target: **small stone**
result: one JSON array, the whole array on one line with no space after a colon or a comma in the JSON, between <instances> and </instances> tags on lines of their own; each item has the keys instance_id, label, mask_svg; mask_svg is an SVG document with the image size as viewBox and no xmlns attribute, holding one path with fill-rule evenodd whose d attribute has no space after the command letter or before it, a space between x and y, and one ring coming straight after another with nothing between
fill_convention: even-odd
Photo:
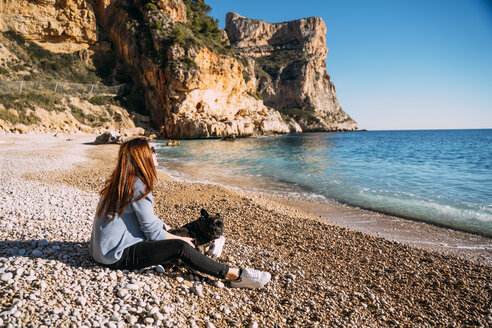
<instances>
[{"instance_id":1,"label":"small stone","mask_svg":"<svg viewBox=\"0 0 492 328\"><path fill-rule=\"evenodd\" d=\"M201 285L197 285L190 288L189 289L189 290L200 298L204 296L203 291L203 286Z\"/></svg>"},{"instance_id":2,"label":"small stone","mask_svg":"<svg viewBox=\"0 0 492 328\"><path fill-rule=\"evenodd\" d=\"M206 325L207 328L215 328L215 327L211 322L207 322Z\"/></svg>"},{"instance_id":3,"label":"small stone","mask_svg":"<svg viewBox=\"0 0 492 328\"><path fill-rule=\"evenodd\" d=\"M154 322L154 318L150 317L146 317L144 320L144 323L152 325Z\"/></svg>"},{"instance_id":4,"label":"small stone","mask_svg":"<svg viewBox=\"0 0 492 328\"><path fill-rule=\"evenodd\" d=\"M38 247L44 247L48 245L50 243L45 239L43 239L38 242Z\"/></svg>"},{"instance_id":5,"label":"small stone","mask_svg":"<svg viewBox=\"0 0 492 328\"><path fill-rule=\"evenodd\" d=\"M80 296L76 298L77 305L78 304L79 304L83 306L85 306L87 302L87 300L83 297Z\"/></svg>"},{"instance_id":6,"label":"small stone","mask_svg":"<svg viewBox=\"0 0 492 328\"><path fill-rule=\"evenodd\" d=\"M253 320L249 323L248 328L258 328L258 323L255 321Z\"/></svg>"},{"instance_id":7,"label":"small stone","mask_svg":"<svg viewBox=\"0 0 492 328\"><path fill-rule=\"evenodd\" d=\"M214 282L214 285L219 288L224 288L225 286L223 282L219 280L218 280Z\"/></svg>"},{"instance_id":8,"label":"small stone","mask_svg":"<svg viewBox=\"0 0 492 328\"><path fill-rule=\"evenodd\" d=\"M118 290L117 295L121 298L125 297L129 293L127 289L122 288Z\"/></svg>"},{"instance_id":9,"label":"small stone","mask_svg":"<svg viewBox=\"0 0 492 328\"><path fill-rule=\"evenodd\" d=\"M178 283L182 283L184 280L184 278L180 276L178 276L177 278L176 276L176 280Z\"/></svg>"},{"instance_id":10,"label":"small stone","mask_svg":"<svg viewBox=\"0 0 492 328\"><path fill-rule=\"evenodd\" d=\"M169 314L173 312L175 310L172 307L168 306L164 306L163 308L162 306L162 311L164 311L164 313Z\"/></svg>"},{"instance_id":11,"label":"small stone","mask_svg":"<svg viewBox=\"0 0 492 328\"><path fill-rule=\"evenodd\" d=\"M40 281L39 284L40 289L43 290L47 287L47 283L44 281Z\"/></svg>"},{"instance_id":12,"label":"small stone","mask_svg":"<svg viewBox=\"0 0 492 328\"><path fill-rule=\"evenodd\" d=\"M132 325L133 325L138 322L138 318L137 317L133 315L129 315L127 318L127 319L131 326Z\"/></svg>"},{"instance_id":13,"label":"small stone","mask_svg":"<svg viewBox=\"0 0 492 328\"><path fill-rule=\"evenodd\" d=\"M6 272L8 273L3 273L0 278L0 280L7 282L8 281L13 278L13 274L10 272Z\"/></svg>"},{"instance_id":14,"label":"small stone","mask_svg":"<svg viewBox=\"0 0 492 328\"><path fill-rule=\"evenodd\" d=\"M17 253L18 256L22 256L26 254L26 250L24 249L19 249Z\"/></svg>"},{"instance_id":15,"label":"small stone","mask_svg":"<svg viewBox=\"0 0 492 328\"><path fill-rule=\"evenodd\" d=\"M164 315L158 311L154 313L153 312L154 319L158 321L162 321L164 319Z\"/></svg>"},{"instance_id":16,"label":"small stone","mask_svg":"<svg viewBox=\"0 0 492 328\"><path fill-rule=\"evenodd\" d=\"M158 265L155 267L155 271L159 273L165 273L165 271L162 265Z\"/></svg>"},{"instance_id":17,"label":"small stone","mask_svg":"<svg viewBox=\"0 0 492 328\"><path fill-rule=\"evenodd\" d=\"M32 251L32 255L35 257L38 257L42 255L43 254L41 250L37 249L36 249Z\"/></svg>"},{"instance_id":18,"label":"small stone","mask_svg":"<svg viewBox=\"0 0 492 328\"><path fill-rule=\"evenodd\" d=\"M125 287L125 289L135 291L139 289L139 286L136 284L127 284Z\"/></svg>"},{"instance_id":19,"label":"small stone","mask_svg":"<svg viewBox=\"0 0 492 328\"><path fill-rule=\"evenodd\" d=\"M16 276L22 276L23 272L24 274L24 268L22 267L20 267L16 269Z\"/></svg>"},{"instance_id":20,"label":"small stone","mask_svg":"<svg viewBox=\"0 0 492 328\"><path fill-rule=\"evenodd\" d=\"M59 307L55 307L53 310L53 313L57 315L63 312L63 308Z\"/></svg>"},{"instance_id":21,"label":"small stone","mask_svg":"<svg viewBox=\"0 0 492 328\"><path fill-rule=\"evenodd\" d=\"M296 279L296 275L289 273L285 275L286 278L291 280L295 280Z\"/></svg>"}]
</instances>

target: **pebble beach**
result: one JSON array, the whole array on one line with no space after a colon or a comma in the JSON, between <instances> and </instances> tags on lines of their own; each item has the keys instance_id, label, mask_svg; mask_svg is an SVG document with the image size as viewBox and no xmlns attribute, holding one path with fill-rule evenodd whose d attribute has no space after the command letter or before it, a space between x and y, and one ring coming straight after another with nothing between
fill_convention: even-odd
<instances>
[{"instance_id":1,"label":"pebble beach","mask_svg":"<svg viewBox=\"0 0 492 328\"><path fill-rule=\"evenodd\" d=\"M100 266L89 257L87 249L99 192L114 166L118 145L91 145L96 136L2 135L0 141L0 327L292 327L492 327L492 265L490 252L476 257L457 252L447 252L415 246L347 228L324 220L300 207L296 209L263 195L235 190L216 185L175 181L161 172L154 193L156 215L174 228L198 217L201 207L212 213L220 213L225 222L226 245L220 261L232 266L247 266L272 272L272 280L267 286L256 290L231 289L226 282L181 268L150 267L139 271L113 270ZM338 208L334 208L330 216L337 216Z\"/></svg>"}]
</instances>

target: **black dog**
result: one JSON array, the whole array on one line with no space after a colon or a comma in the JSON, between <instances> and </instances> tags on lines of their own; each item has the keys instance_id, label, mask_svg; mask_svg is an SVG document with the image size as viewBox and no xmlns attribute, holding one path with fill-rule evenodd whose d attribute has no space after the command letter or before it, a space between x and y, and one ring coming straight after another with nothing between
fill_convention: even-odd
<instances>
[{"instance_id":1,"label":"black dog","mask_svg":"<svg viewBox=\"0 0 492 328\"><path fill-rule=\"evenodd\" d=\"M205 209L201 209L201 215L198 219L187 224L180 228L168 230L170 233L180 236L193 238L195 246L198 250L204 254L208 251L209 246L213 244L213 241L223 235L224 225L219 213L211 217Z\"/></svg>"}]
</instances>

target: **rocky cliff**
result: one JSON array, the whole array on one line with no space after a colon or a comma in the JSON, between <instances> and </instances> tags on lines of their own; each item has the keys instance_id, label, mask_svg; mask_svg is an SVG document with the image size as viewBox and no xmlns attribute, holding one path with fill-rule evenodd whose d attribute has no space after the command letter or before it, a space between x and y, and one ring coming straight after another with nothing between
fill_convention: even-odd
<instances>
[{"instance_id":1,"label":"rocky cliff","mask_svg":"<svg viewBox=\"0 0 492 328\"><path fill-rule=\"evenodd\" d=\"M36 41L45 48L57 52L72 52L83 49L86 49L97 40L96 24L96 20L92 9L86 0L3 0L0 3L0 31L6 31L11 30L19 33L29 40Z\"/></svg>"},{"instance_id":2,"label":"rocky cliff","mask_svg":"<svg viewBox=\"0 0 492 328\"><path fill-rule=\"evenodd\" d=\"M278 112L264 105L262 101L250 93L243 78L241 65L233 56L217 53L209 50L206 44L200 44L200 35L194 35L187 24L187 11L183 2L176 0L164 0L142 6L141 1L122 0L106 1L92 0L98 20L113 43L119 56L125 60L132 69L133 76L141 84L144 91L146 105L154 127L159 128L166 137L177 138L192 138L221 137L230 135L243 136L277 133L285 133L298 128L295 124L287 124Z\"/></svg>"},{"instance_id":3,"label":"rocky cliff","mask_svg":"<svg viewBox=\"0 0 492 328\"><path fill-rule=\"evenodd\" d=\"M228 13L226 17L226 31L230 42L240 53L248 58L248 74L251 80L250 85L260 93L266 105L274 108L298 121L304 131L357 130L357 125L341 108L338 101L334 85L325 69L326 63L327 48L325 39L326 33L326 27L322 19L318 17L314 17L281 23L273 24L258 20L245 18L235 13Z\"/></svg>"},{"instance_id":4,"label":"rocky cliff","mask_svg":"<svg viewBox=\"0 0 492 328\"><path fill-rule=\"evenodd\" d=\"M48 80L90 83L127 83L132 91L132 102L140 113L148 115L153 128L169 138L201 138L231 136L249 136L303 131L298 121L306 131L347 130L355 129L356 125L340 108L333 85L324 69L324 60L326 56L325 28L321 19L313 18L280 24L272 24L243 18L236 14L227 15L227 36L207 14L210 9L203 0L24 0L20 1L4 0L0 9L0 31L12 30L50 51L64 53L59 61L28 45L19 54L7 55L5 61L0 62L0 75L11 80ZM80 58L84 63L84 74L79 74L72 58ZM19 45L24 44L16 35L10 34ZM24 54L24 63L15 57ZM94 79L91 72L99 74ZM73 76L82 81L73 81Z\"/></svg>"}]
</instances>

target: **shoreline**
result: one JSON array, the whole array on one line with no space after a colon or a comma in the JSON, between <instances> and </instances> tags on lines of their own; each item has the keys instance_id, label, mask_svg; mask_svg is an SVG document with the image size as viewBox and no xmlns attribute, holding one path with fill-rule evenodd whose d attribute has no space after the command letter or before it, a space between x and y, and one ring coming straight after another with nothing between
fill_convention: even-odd
<instances>
[{"instance_id":1,"label":"shoreline","mask_svg":"<svg viewBox=\"0 0 492 328\"><path fill-rule=\"evenodd\" d=\"M266 198L282 207L288 207L314 219L320 218L330 224L338 225L377 237L381 237L391 241L396 241L414 247L431 250L475 260L481 263L492 266L492 238L480 234L452 228L437 224L410 218L401 217L327 199L303 197L302 193L294 192L295 196L291 196L277 192L272 194L264 190L252 190L247 188L254 185L250 178L236 176L233 183L248 186L244 188L221 182L195 180L191 177L174 177L166 166L158 169L174 181L186 183L196 183L221 187L230 189L235 192L242 193L247 197L260 198Z\"/></svg>"},{"instance_id":2,"label":"shoreline","mask_svg":"<svg viewBox=\"0 0 492 328\"><path fill-rule=\"evenodd\" d=\"M213 279L182 269L160 272L152 268L134 271L109 270L94 263L87 255L87 246L99 190L114 166L118 145L88 145L92 136L59 138L45 136L10 138L0 137L0 164L9 169L0 178L0 196L6 201L0 204L0 288L7 291L0 300L0 324L60 326L76 322L87 326L130 325L141 327L148 325L189 326L206 327L245 326L254 323L262 327L294 327L485 326L490 323L491 312L488 308L492 276L490 266L471 258L413 247L329 223L315 214L291 206L261 195L200 183L179 182L160 172L154 192L155 214L171 226L179 226L196 217L202 207L212 213L219 212L225 220L227 240L221 262L231 266L248 266L272 272L272 281L263 288L255 290L241 290L226 288ZM353 213L351 209L335 206L330 213ZM314 210L312 204L306 202L307 209ZM202 291L201 296L195 293L196 287Z\"/></svg>"}]
</instances>

